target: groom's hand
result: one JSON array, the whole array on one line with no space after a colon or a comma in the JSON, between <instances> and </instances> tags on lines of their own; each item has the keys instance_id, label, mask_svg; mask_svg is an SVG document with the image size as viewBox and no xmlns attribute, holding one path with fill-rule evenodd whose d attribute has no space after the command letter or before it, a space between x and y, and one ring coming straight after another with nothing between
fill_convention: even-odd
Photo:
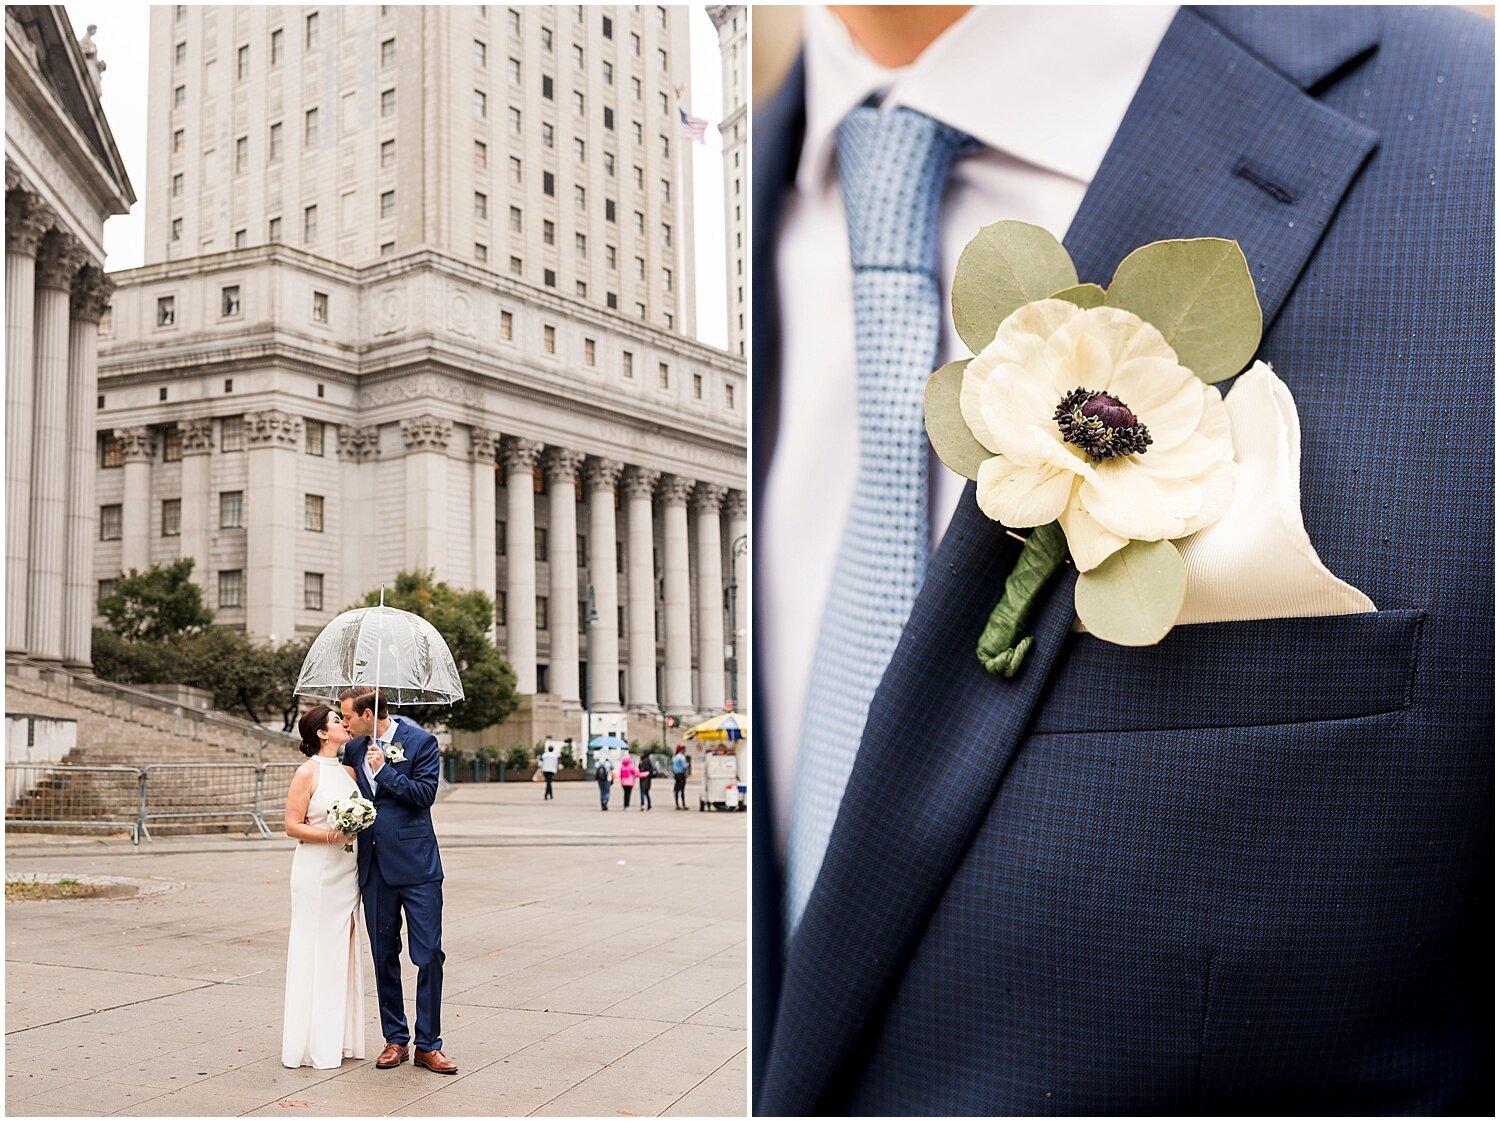
<instances>
[{"instance_id":1,"label":"groom's hand","mask_svg":"<svg viewBox=\"0 0 1500 1122\"><path fill-rule=\"evenodd\" d=\"M384 754L378 743L372 741L367 750L367 761L372 773L377 773L386 762Z\"/></svg>"}]
</instances>

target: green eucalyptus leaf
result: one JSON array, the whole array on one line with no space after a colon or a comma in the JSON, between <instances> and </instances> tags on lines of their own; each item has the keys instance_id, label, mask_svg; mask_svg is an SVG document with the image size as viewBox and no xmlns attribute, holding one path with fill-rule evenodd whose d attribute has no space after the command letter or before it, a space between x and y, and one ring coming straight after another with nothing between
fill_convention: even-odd
<instances>
[{"instance_id":1,"label":"green eucalyptus leaf","mask_svg":"<svg viewBox=\"0 0 1500 1122\"><path fill-rule=\"evenodd\" d=\"M1011 313L1023 305L1077 284L1077 273L1069 255L1055 237L1040 227L1016 221L1003 221L982 228L960 254L952 292L953 319L960 338L977 354L992 341L1000 323Z\"/></svg>"},{"instance_id":2,"label":"green eucalyptus leaf","mask_svg":"<svg viewBox=\"0 0 1500 1122\"><path fill-rule=\"evenodd\" d=\"M1132 541L1094 569L1079 574L1075 590L1075 609L1088 630L1100 639L1123 646L1146 646L1156 644L1170 631L1181 609L1186 589L1186 568L1178 549L1169 541Z\"/></svg>"},{"instance_id":3,"label":"green eucalyptus leaf","mask_svg":"<svg viewBox=\"0 0 1500 1122\"><path fill-rule=\"evenodd\" d=\"M1051 298L1063 300L1070 302L1081 308L1087 309L1100 306L1106 303L1107 296L1105 290L1096 284L1086 283L1069 287L1052 294Z\"/></svg>"},{"instance_id":4,"label":"green eucalyptus leaf","mask_svg":"<svg viewBox=\"0 0 1500 1122\"><path fill-rule=\"evenodd\" d=\"M1248 265L1237 242L1216 238L1158 241L1135 250L1120 263L1107 293L1109 305L1130 311L1158 328L1176 352L1180 363L1194 372L1203 382L1212 384L1242 371L1252 358L1261 338L1262 314Z\"/></svg>"},{"instance_id":5,"label":"green eucalyptus leaf","mask_svg":"<svg viewBox=\"0 0 1500 1122\"><path fill-rule=\"evenodd\" d=\"M993 456L973 435L961 412L960 399L964 371L970 359L947 363L929 378L925 392L925 421L927 433L935 451L946 466L969 479L977 481L980 463Z\"/></svg>"}]
</instances>

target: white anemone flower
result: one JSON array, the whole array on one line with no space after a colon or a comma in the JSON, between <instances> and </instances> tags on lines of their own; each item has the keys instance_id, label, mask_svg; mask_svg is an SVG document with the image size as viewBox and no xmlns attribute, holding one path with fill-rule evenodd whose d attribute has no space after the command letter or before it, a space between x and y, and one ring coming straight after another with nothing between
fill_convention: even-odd
<instances>
[{"instance_id":1,"label":"white anemone flower","mask_svg":"<svg viewBox=\"0 0 1500 1122\"><path fill-rule=\"evenodd\" d=\"M1078 570L1090 571L1131 541L1178 540L1216 522L1231 504L1236 472L1229 419L1220 393L1183 366L1158 329L1132 313L1113 307L1080 308L1064 300L1048 299L1021 306L1001 323L992 342L966 366L959 404L972 435L994 456L980 464L977 499L985 515L1010 527L1033 527L1059 521Z\"/></svg>"}]
</instances>

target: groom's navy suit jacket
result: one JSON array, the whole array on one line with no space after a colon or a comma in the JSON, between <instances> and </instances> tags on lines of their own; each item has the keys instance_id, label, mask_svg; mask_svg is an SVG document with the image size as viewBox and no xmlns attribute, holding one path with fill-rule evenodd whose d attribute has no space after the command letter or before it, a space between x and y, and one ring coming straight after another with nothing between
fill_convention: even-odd
<instances>
[{"instance_id":1,"label":"groom's navy suit jacket","mask_svg":"<svg viewBox=\"0 0 1500 1122\"><path fill-rule=\"evenodd\" d=\"M1374 614L1182 626L1155 648L1125 649L1072 633L1073 574L1067 569L1045 591L1031 626L1037 642L1018 677L991 677L974 658L975 642L1018 547L976 508L971 484L940 547L876 697L817 885L783 957L778 929L780 880L770 826L765 720L758 744L755 867L754 1109L760 1114L1491 1113L1494 427L1493 26L1459 9L1185 8L1177 14L1065 239L1083 280L1105 284L1128 251L1154 239L1211 236L1238 238L1253 272L1267 327L1259 353L1290 387L1300 411L1305 525L1327 567L1374 599ZM800 63L776 99L755 112L754 479L759 490L774 452L779 381L773 242L801 143L804 109ZM759 533L756 550L796 549Z\"/></svg>"},{"instance_id":2,"label":"groom's navy suit jacket","mask_svg":"<svg viewBox=\"0 0 1500 1122\"><path fill-rule=\"evenodd\" d=\"M441 768L440 752L435 736L406 718L394 719L393 743L402 747L405 759L395 763L388 760L376 774L373 791L361 767L369 745L369 737L352 738L346 746L344 762L354 768L361 793L376 805L376 819L372 826L358 835L357 857L360 886L366 885L372 861L378 861L380 873L387 884L399 887L444 879L430 808L436 798Z\"/></svg>"}]
</instances>

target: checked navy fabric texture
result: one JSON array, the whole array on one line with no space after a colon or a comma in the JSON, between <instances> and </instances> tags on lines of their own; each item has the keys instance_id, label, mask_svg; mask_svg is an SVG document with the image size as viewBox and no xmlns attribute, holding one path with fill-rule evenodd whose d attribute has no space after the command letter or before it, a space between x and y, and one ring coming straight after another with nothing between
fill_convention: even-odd
<instances>
[{"instance_id":1,"label":"checked navy fabric texture","mask_svg":"<svg viewBox=\"0 0 1500 1122\"><path fill-rule=\"evenodd\" d=\"M815 881L864 727L864 718L925 574L928 553L927 446L923 420L924 383L936 364L944 304L938 278L938 209L954 158L976 145L970 136L905 107L890 111L864 106L852 110L835 132L852 268L858 390L859 460L856 486L814 655L799 761L803 760L790 820L786 929L793 929Z\"/></svg>"}]
</instances>

